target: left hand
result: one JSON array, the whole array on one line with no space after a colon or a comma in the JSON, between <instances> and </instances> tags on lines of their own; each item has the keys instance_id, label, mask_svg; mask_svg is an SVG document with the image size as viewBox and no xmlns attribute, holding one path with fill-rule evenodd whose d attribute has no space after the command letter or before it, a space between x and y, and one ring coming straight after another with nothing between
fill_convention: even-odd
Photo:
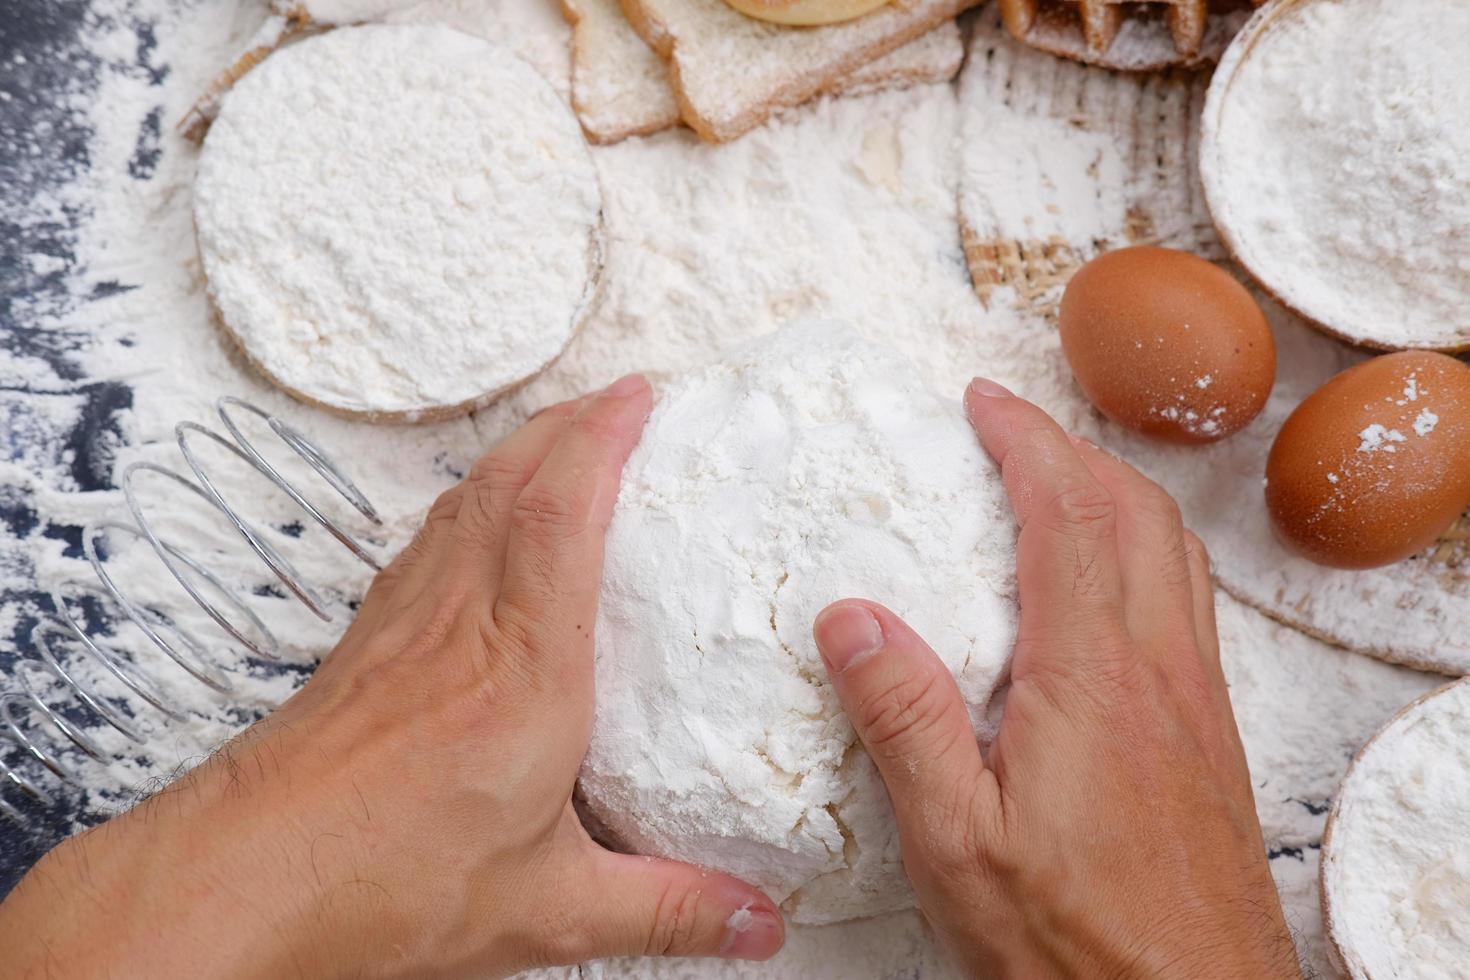
<instances>
[{"instance_id":1,"label":"left hand","mask_svg":"<svg viewBox=\"0 0 1470 980\"><path fill-rule=\"evenodd\" d=\"M137 809L59 846L35 868L0 909L0 944L17 975L283 976L508 974L525 968L619 955L770 957L784 941L781 916L767 896L734 878L686 864L612 853L590 840L570 800L593 720L593 638L607 525L626 461L652 405L647 381L632 375L594 396L545 410L476 464L469 478L440 497L414 541L374 582L355 621L309 682L279 710Z\"/></svg>"}]
</instances>

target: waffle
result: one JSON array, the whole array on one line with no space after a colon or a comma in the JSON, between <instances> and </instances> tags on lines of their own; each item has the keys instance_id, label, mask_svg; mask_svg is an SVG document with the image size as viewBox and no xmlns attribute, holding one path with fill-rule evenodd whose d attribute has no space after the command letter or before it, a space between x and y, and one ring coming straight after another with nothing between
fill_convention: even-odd
<instances>
[{"instance_id":1,"label":"waffle","mask_svg":"<svg viewBox=\"0 0 1470 980\"><path fill-rule=\"evenodd\" d=\"M1190 67L1215 61L1253 8L1266 0L1152 0L1145 2L1118 0L998 0L1006 27L1015 37L1036 48L1079 61L1115 69L1147 71L1176 66Z\"/></svg>"}]
</instances>

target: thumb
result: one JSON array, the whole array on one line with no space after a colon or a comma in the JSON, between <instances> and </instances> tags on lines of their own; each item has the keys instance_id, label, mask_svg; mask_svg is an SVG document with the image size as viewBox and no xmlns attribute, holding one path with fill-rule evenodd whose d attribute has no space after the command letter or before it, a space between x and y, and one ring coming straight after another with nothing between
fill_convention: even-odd
<instances>
[{"instance_id":1,"label":"thumb","mask_svg":"<svg viewBox=\"0 0 1470 980\"><path fill-rule=\"evenodd\" d=\"M897 616L877 603L851 599L832 604L819 614L814 624L814 637L844 710L884 780L901 829L921 840L931 840L942 827L963 828L958 822L935 826L936 819L958 821L974 817L965 809L986 773L967 710L951 672L930 647Z\"/></svg>"},{"instance_id":2,"label":"thumb","mask_svg":"<svg viewBox=\"0 0 1470 980\"><path fill-rule=\"evenodd\" d=\"M585 900L587 938L593 945L586 958L617 956L669 956L767 960L784 944L784 922L775 904L763 892L731 876L682 862L612 852L597 848L590 888Z\"/></svg>"}]
</instances>

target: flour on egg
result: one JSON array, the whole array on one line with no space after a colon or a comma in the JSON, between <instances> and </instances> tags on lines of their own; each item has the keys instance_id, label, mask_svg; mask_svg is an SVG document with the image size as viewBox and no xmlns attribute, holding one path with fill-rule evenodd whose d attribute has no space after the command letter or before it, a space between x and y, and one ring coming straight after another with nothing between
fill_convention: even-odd
<instances>
[{"instance_id":1,"label":"flour on egg","mask_svg":"<svg viewBox=\"0 0 1470 980\"><path fill-rule=\"evenodd\" d=\"M954 673L979 730L990 696L1003 675L1015 633L1015 527L996 468L982 450L955 397L936 397L899 353L828 322L795 326L737 349L710 366L693 370L662 394L628 466L607 542L603 595L597 630L597 718L580 785L589 808L624 847L717 867L766 888L797 922L827 922L890 911L913 904L902 873L896 829L883 785L841 709L811 637L812 622L823 607L844 597L870 598L888 605L928 640Z\"/></svg>"}]
</instances>

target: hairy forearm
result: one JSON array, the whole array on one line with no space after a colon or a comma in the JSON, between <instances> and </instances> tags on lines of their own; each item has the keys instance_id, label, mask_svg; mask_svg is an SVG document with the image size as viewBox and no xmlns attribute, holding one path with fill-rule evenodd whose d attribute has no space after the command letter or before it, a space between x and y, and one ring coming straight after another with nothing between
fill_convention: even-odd
<instances>
[{"instance_id":1,"label":"hairy forearm","mask_svg":"<svg viewBox=\"0 0 1470 980\"><path fill-rule=\"evenodd\" d=\"M230 968L240 936L229 930L217 891L179 866L181 859L166 821L153 821L136 812L65 841L44 857L21 882L0 910L0 941L19 976L104 976L122 971L138 975L223 975L238 972Z\"/></svg>"},{"instance_id":2,"label":"hairy forearm","mask_svg":"<svg viewBox=\"0 0 1470 980\"><path fill-rule=\"evenodd\" d=\"M243 784L229 748L128 813L61 843L38 863L0 907L0 947L6 948L8 965L19 976L105 976L275 977L332 975L349 966L323 935L312 935L323 920L322 891L310 885L310 840L289 822L263 823L251 811L275 805L270 788L262 783Z\"/></svg>"}]
</instances>

